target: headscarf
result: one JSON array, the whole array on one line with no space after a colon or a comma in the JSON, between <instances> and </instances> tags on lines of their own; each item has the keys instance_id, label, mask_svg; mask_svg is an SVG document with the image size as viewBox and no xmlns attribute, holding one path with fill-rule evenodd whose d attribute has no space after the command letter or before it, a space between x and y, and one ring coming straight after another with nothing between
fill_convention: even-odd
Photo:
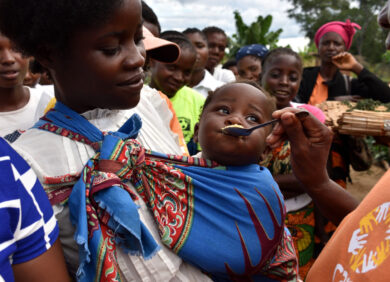
<instances>
[{"instance_id":1,"label":"headscarf","mask_svg":"<svg viewBox=\"0 0 390 282\"><path fill-rule=\"evenodd\" d=\"M260 44L253 44L251 45L247 45L239 49L236 55L236 60L237 62L246 56L251 55L258 57L261 59L263 59L268 52L268 50L264 45Z\"/></svg>"},{"instance_id":2,"label":"headscarf","mask_svg":"<svg viewBox=\"0 0 390 282\"><path fill-rule=\"evenodd\" d=\"M331 32L335 32L341 36L345 44L346 48L346 50L349 50L352 44L353 37L356 31L355 28L360 29L361 29L360 25L353 23L348 19L346 22L334 21L325 24L320 27L317 31L314 38L315 43L317 47L318 48L320 40L326 33Z\"/></svg>"}]
</instances>

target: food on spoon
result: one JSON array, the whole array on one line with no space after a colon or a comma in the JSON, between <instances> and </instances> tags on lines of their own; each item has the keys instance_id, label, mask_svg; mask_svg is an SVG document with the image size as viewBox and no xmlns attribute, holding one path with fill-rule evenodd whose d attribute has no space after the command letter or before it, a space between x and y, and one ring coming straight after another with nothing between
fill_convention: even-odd
<instances>
[{"instance_id":1,"label":"food on spoon","mask_svg":"<svg viewBox=\"0 0 390 282\"><path fill-rule=\"evenodd\" d=\"M241 125L237 124L234 124L226 126L221 129L223 133L228 134L229 132L225 129L230 128L245 128Z\"/></svg>"}]
</instances>

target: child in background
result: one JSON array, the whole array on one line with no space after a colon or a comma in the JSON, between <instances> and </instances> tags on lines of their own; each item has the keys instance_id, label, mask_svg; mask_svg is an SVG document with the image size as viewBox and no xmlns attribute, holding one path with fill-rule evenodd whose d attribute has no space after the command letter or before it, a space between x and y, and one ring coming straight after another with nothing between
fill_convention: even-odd
<instances>
[{"instance_id":1,"label":"child in background","mask_svg":"<svg viewBox=\"0 0 390 282\"><path fill-rule=\"evenodd\" d=\"M45 109L51 98L47 92L37 89L29 88L22 85L29 67L29 58L24 56L19 52L15 50L14 44L4 35L0 33L0 121L0 136L5 136L11 134L12 136L19 133L14 133L15 130L25 130L31 127L43 114Z\"/></svg>"},{"instance_id":2,"label":"child in background","mask_svg":"<svg viewBox=\"0 0 390 282\"><path fill-rule=\"evenodd\" d=\"M249 45L243 47L239 49L235 57L236 57L237 71L240 78L254 81L259 84L262 70L262 60L269 50L264 46L260 44L253 44Z\"/></svg>"},{"instance_id":3,"label":"child in background","mask_svg":"<svg viewBox=\"0 0 390 282\"><path fill-rule=\"evenodd\" d=\"M238 74L237 63L235 59L233 58L225 62L222 66L223 69L227 69L232 71L234 74L237 80L239 76Z\"/></svg>"},{"instance_id":4,"label":"child in background","mask_svg":"<svg viewBox=\"0 0 390 282\"><path fill-rule=\"evenodd\" d=\"M151 73L151 81L150 86L160 91L169 97L181 125L185 141L186 141L190 155L197 153L197 146L192 141L195 125L198 121L205 98L200 94L187 86L189 82L196 60L197 54L192 44L182 33L174 31L167 31L161 34L161 38L175 43L180 46L181 52L177 61L169 64L157 61L152 59L150 63Z\"/></svg>"},{"instance_id":5,"label":"child in background","mask_svg":"<svg viewBox=\"0 0 390 282\"><path fill-rule=\"evenodd\" d=\"M34 58L30 58L29 61L29 65L28 70L24 79L23 85L33 88L39 83L41 77L41 73L33 73L32 71L32 67L34 63L35 59Z\"/></svg>"},{"instance_id":6,"label":"child in background","mask_svg":"<svg viewBox=\"0 0 390 282\"><path fill-rule=\"evenodd\" d=\"M195 28L188 28L183 32L192 43L195 47L197 54L197 59L191 76L190 85L193 89L200 93L206 98L209 92L212 91L225 84L223 82L216 79L209 72L206 68L207 60L208 62L209 53L206 36L199 29Z\"/></svg>"},{"instance_id":7,"label":"child in background","mask_svg":"<svg viewBox=\"0 0 390 282\"><path fill-rule=\"evenodd\" d=\"M143 24L155 37L159 37L161 32L161 26L158 19L157 15L156 15L151 7L147 5L145 1L141 1L142 7L142 17L144 21Z\"/></svg>"},{"instance_id":8,"label":"child in background","mask_svg":"<svg viewBox=\"0 0 390 282\"><path fill-rule=\"evenodd\" d=\"M299 258L299 274L303 280L314 261L314 231L315 225L314 208L311 198L305 193L303 188L299 182L292 173L290 158L290 145L287 140L278 148L274 149L261 164L269 168L280 188L285 198L287 215L286 220L286 224L292 234L296 251ZM325 120L325 116L320 109L310 105L299 104L291 102L297 94L302 76L302 61L298 54L289 48L277 48L270 51L263 60L262 86L277 100L277 109L281 109L287 107L300 107L309 111L323 123Z\"/></svg>"},{"instance_id":9,"label":"child in background","mask_svg":"<svg viewBox=\"0 0 390 282\"><path fill-rule=\"evenodd\" d=\"M206 38L208 45L209 55L207 63L206 68L216 80L223 82L224 84L235 81L234 74L230 71L222 68L221 63L225 55L225 49L227 48L228 40L227 36L224 31L220 28L214 26L210 26L203 29L202 31Z\"/></svg>"}]
</instances>

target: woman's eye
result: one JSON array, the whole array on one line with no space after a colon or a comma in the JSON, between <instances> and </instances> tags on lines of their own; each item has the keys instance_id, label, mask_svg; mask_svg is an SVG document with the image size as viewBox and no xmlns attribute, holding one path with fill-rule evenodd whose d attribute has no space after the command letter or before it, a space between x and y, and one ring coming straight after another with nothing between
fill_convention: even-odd
<instances>
[{"instance_id":1,"label":"woman's eye","mask_svg":"<svg viewBox=\"0 0 390 282\"><path fill-rule=\"evenodd\" d=\"M224 114L229 114L229 110L225 108L220 108L219 110L218 108L218 112Z\"/></svg>"},{"instance_id":2,"label":"woman's eye","mask_svg":"<svg viewBox=\"0 0 390 282\"><path fill-rule=\"evenodd\" d=\"M279 78L279 73L272 73L270 74L271 78L275 78L273 79Z\"/></svg>"},{"instance_id":3,"label":"woman's eye","mask_svg":"<svg viewBox=\"0 0 390 282\"><path fill-rule=\"evenodd\" d=\"M108 48L103 48L102 51L105 55L112 56L116 54L118 51L119 53L120 48L119 45L118 47Z\"/></svg>"},{"instance_id":4,"label":"woman's eye","mask_svg":"<svg viewBox=\"0 0 390 282\"><path fill-rule=\"evenodd\" d=\"M140 45L139 44L144 42L142 41L146 38L143 36L139 36L137 37L136 37L134 41L136 44L136 45Z\"/></svg>"}]
</instances>

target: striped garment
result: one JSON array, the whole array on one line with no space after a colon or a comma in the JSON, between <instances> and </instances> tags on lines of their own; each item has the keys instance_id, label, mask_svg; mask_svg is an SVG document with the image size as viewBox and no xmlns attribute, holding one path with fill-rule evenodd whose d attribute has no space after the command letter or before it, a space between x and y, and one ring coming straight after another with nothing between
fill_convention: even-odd
<instances>
[{"instance_id":1,"label":"striped garment","mask_svg":"<svg viewBox=\"0 0 390 282\"><path fill-rule=\"evenodd\" d=\"M58 236L58 227L51 206L45 193L36 176L33 171L23 159L9 146L5 140L0 138L0 216L1 220L0 233L0 282L5 281L14 281L12 269L12 265L22 263L35 258L49 249L54 243Z\"/></svg>"}]
</instances>

